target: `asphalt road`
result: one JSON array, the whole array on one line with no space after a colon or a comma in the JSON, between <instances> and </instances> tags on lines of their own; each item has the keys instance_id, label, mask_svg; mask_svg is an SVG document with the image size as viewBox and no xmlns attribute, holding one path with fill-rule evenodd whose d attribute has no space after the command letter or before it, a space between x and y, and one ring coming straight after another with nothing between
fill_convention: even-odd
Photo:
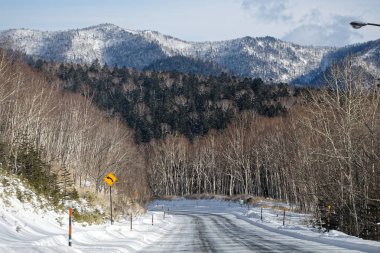
<instances>
[{"instance_id":1,"label":"asphalt road","mask_svg":"<svg viewBox=\"0 0 380 253\"><path fill-rule=\"evenodd\" d=\"M173 221L175 224L174 229L167 234L163 235L161 239L156 243L142 250L141 252L231 252L235 253L240 252L359 252L361 251L351 250L334 245L301 239L284 234L280 232L271 231L247 221L228 214L196 213L184 212L175 212Z\"/></svg>"}]
</instances>

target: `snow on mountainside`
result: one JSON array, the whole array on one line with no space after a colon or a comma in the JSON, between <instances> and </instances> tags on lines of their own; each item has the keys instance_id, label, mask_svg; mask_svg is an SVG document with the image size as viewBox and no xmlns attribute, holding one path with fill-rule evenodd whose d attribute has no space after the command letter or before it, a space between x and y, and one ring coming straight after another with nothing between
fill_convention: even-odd
<instances>
[{"instance_id":1,"label":"snow on mountainside","mask_svg":"<svg viewBox=\"0 0 380 253\"><path fill-rule=\"evenodd\" d=\"M57 32L45 32L23 29L0 31L0 46L20 51L31 56L48 60L90 64L97 58L101 64L107 63L110 67L114 65L143 69L155 62L164 60L169 57L182 56L197 60L212 62L228 70L233 74L244 77L260 77L266 80L272 80L278 82L290 82L295 79L310 80L309 74L313 76L321 72L322 67L321 62L328 55L333 55L337 49L325 47L300 46L270 37L255 38L251 37L245 37L226 41L210 42L188 42L153 31L134 31L121 28L111 24L102 24L86 28ZM363 57L363 63L372 66L373 58ZM378 44L375 50L379 50Z\"/></svg>"},{"instance_id":2,"label":"snow on mountainside","mask_svg":"<svg viewBox=\"0 0 380 253\"><path fill-rule=\"evenodd\" d=\"M331 51L324 55L321 61L320 68L316 71L312 71L305 73L301 76L293 81L294 83L301 84L308 84L323 83L324 77L332 61L333 62L338 62L342 60L348 56L352 58L353 64L357 66L362 68L366 73L369 83L373 83L375 80L380 78L380 39L375 41L370 41L363 43L350 45Z\"/></svg>"},{"instance_id":3,"label":"snow on mountainside","mask_svg":"<svg viewBox=\"0 0 380 253\"><path fill-rule=\"evenodd\" d=\"M146 62L151 62L156 60L165 56L161 49L156 45L146 40L136 33L118 27L110 24L106 24L86 28L59 32L44 32L24 29L4 31L0 33L0 46L16 50L31 56L48 60L89 64L98 59L102 64L106 63L110 65L118 64L136 68L141 68L146 66Z\"/></svg>"},{"instance_id":4,"label":"snow on mountainside","mask_svg":"<svg viewBox=\"0 0 380 253\"><path fill-rule=\"evenodd\" d=\"M306 72L319 68L320 61L324 55L332 50L331 48L301 46L286 42L270 37L258 38L246 37L227 41L211 42L188 42L184 41L152 31L143 31L138 33L152 43L158 43L167 56L173 56L178 55L185 56L206 61L212 61L225 68L230 70L234 74L241 76L260 77L267 80L282 81L289 81L301 75Z\"/></svg>"},{"instance_id":5,"label":"snow on mountainside","mask_svg":"<svg viewBox=\"0 0 380 253\"><path fill-rule=\"evenodd\" d=\"M378 41L364 43L364 45L367 45L364 50L361 50L359 54L358 54L356 58L357 60L357 64L364 67L369 73L378 79L380 78L380 40L376 40Z\"/></svg>"},{"instance_id":6,"label":"snow on mountainside","mask_svg":"<svg viewBox=\"0 0 380 253\"><path fill-rule=\"evenodd\" d=\"M193 55L191 53L194 43L183 41L170 36L164 35L154 31L145 30L137 33L139 34L147 40L151 42L159 44L167 56L173 56L178 55L189 56Z\"/></svg>"}]
</instances>

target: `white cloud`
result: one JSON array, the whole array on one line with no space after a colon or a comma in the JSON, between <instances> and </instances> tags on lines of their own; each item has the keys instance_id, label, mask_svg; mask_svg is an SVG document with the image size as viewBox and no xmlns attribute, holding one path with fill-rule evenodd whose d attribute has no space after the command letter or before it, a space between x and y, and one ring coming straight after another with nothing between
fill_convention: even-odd
<instances>
[{"instance_id":1,"label":"white cloud","mask_svg":"<svg viewBox=\"0 0 380 253\"><path fill-rule=\"evenodd\" d=\"M260 19L266 22L281 22L291 20L292 16L287 12L288 8L288 0L242 0L242 7L247 10L252 12L252 14L255 18Z\"/></svg>"},{"instance_id":2,"label":"white cloud","mask_svg":"<svg viewBox=\"0 0 380 253\"><path fill-rule=\"evenodd\" d=\"M298 22L299 23L308 23L308 24L312 23L321 22L322 18L322 14L320 10L316 8L312 8L308 13L303 15Z\"/></svg>"},{"instance_id":3,"label":"white cloud","mask_svg":"<svg viewBox=\"0 0 380 253\"><path fill-rule=\"evenodd\" d=\"M304 17L303 16L303 20L307 20L310 22L303 23L287 33L282 39L293 42L298 44L307 45L339 46L343 46L351 43L353 38L361 38L360 34L354 30L349 26L349 22L355 18L348 16L336 16L332 17L330 22L323 22L321 17L318 12L314 12L309 15Z\"/></svg>"},{"instance_id":4,"label":"white cloud","mask_svg":"<svg viewBox=\"0 0 380 253\"><path fill-rule=\"evenodd\" d=\"M354 30L349 24L352 20L375 21L378 16L378 12L380 5L375 4L376 0L363 0L360 3L354 0L348 0L344 3L338 1L326 0L311 1L299 0L237 0L244 11L250 14L250 19L251 31L255 34L261 34L266 33L269 35L280 38L284 40L304 45L333 46L343 46L349 44L367 41L370 39L378 39L379 30L372 27L366 27L366 29Z\"/></svg>"}]
</instances>

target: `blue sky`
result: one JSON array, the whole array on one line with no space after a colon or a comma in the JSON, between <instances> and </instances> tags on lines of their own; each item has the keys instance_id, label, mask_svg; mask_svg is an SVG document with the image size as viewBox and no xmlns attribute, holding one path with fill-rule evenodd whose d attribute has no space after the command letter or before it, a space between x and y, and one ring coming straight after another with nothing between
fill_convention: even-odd
<instances>
[{"instance_id":1,"label":"blue sky","mask_svg":"<svg viewBox=\"0 0 380 253\"><path fill-rule=\"evenodd\" d=\"M352 29L348 23L354 20L358 20L375 23L380 23L380 0L374 0L102 0L8 0L0 0L0 31L12 28L29 28L48 31L81 28L102 23L111 23L127 29L138 30L155 30L184 40L195 41L209 41L224 40L246 36L258 37L265 36L271 36L303 45L324 45L341 46L380 38L380 27L367 26L357 30Z\"/></svg>"}]
</instances>

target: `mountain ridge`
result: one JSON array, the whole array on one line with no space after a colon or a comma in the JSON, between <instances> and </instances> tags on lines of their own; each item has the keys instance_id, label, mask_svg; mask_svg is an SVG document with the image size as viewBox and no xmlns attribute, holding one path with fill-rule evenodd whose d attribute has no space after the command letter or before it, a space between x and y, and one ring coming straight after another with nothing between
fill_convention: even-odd
<instances>
[{"instance_id":1,"label":"mountain ridge","mask_svg":"<svg viewBox=\"0 0 380 253\"><path fill-rule=\"evenodd\" d=\"M322 72L326 64L326 56L333 56L340 48L313 46L303 46L281 40L270 36L262 37L255 37L247 36L230 40L195 42L183 40L151 30L131 30L107 23L97 25L79 29L72 29L64 31L41 31L29 29L13 29L0 31L0 46L6 48L19 51L29 56L50 61L69 62L84 64L90 64L97 59L102 64L124 66L142 70L155 63L174 56L181 56L190 58L197 61L212 62L236 76L245 77L259 77L264 80L278 82L291 82L295 80L310 80ZM163 70L169 68L165 66Z\"/></svg>"}]
</instances>

